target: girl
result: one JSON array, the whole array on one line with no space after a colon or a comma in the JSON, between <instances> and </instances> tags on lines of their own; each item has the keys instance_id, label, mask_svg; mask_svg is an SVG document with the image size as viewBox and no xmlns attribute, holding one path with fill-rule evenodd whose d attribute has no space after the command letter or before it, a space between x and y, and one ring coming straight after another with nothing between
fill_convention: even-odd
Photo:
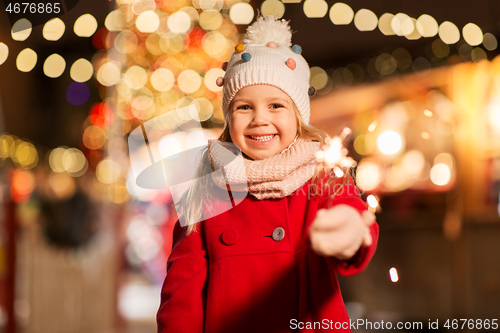
<instances>
[{"instance_id":1,"label":"girl","mask_svg":"<svg viewBox=\"0 0 500 333\"><path fill-rule=\"evenodd\" d=\"M270 17L260 17L248 29L242 44L238 44L228 64L222 65L227 74L216 82L223 87L223 109L226 125L218 141L210 141L198 172L199 179L182 197L179 213L186 226L176 225L174 232L174 245L167 264L167 275L162 289L161 302L157 317L159 332L285 332L295 329L312 332L334 329L350 332L349 319L341 296L336 274L351 275L363 271L375 252L378 228L347 171L342 179L338 179L323 166L315 162L315 156L327 137L326 133L308 126L310 113L309 96L315 92L309 85L309 68L298 45L291 46L291 33L287 22ZM238 148L245 156L241 159L231 146Z\"/></svg>"}]
</instances>

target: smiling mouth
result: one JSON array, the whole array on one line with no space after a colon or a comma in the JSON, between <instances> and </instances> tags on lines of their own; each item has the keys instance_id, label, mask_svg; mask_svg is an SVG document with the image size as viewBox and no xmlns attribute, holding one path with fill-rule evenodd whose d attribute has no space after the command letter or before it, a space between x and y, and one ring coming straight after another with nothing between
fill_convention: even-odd
<instances>
[{"instance_id":1,"label":"smiling mouth","mask_svg":"<svg viewBox=\"0 0 500 333\"><path fill-rule=\"evenodd\" d=\"M251 138L253 140L260 142L264 142L272 140L277 134L273 134L271 135L248 135L247 137Z\"/></svg>"}]
</instances>

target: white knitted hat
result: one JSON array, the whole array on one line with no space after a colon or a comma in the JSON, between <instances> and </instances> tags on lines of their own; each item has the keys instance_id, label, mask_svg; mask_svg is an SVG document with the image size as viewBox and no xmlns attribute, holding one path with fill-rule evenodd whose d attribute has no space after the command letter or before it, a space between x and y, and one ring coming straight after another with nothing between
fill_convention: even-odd
<instances>
[{"instance_id":1,"label":"white knitted hat","mask_svg":"<svg viewBox=\"0 0 500 333\"><path fill-rule=\"evenodd\" d=\"M287 94L295 104L304 122L308 125L310 117L310 105L309 96L314 94L314 88L309 86L310 71L306 60L300 55L301 47L295 44L291 49L291 31L287 21L279 20L272 16L265 17L260 17L248 28L243 40L243 44L238 44L228 63L223 63L223 68L226 72L224 78L217 78L217 84L223 87L223 100L222 105L224 116L227 120L230 103L238 91L247 86L259 84L265 84L277 87Z\"/></svg>"}]
</instances>

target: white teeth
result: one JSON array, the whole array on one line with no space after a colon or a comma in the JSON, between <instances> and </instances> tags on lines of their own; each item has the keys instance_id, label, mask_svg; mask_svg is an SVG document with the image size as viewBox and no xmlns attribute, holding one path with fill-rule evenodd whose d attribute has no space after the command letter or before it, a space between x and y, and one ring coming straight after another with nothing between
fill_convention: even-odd
<instances>
[{"instance_id":1,"label":"white teeth","mask_svg":"<svg viewBox=\"0 0 500 333\"><path fill-rule=\"evenodd\" d=\"M272 139L276 135L267 135L265 136L249 136L253 139L257 141L268 141Z\"/></svg>"}]
</instances>

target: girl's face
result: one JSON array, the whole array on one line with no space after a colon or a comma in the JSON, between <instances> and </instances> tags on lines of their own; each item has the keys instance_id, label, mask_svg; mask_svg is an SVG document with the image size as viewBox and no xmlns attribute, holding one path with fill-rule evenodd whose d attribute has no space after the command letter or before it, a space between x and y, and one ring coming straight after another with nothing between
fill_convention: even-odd
<instances>
[{"instance_id":1,"label":"girl's face","mask_svg":"<svg viewBox=\"0 0 500 333\"><path fill-rule=\"evenodd\" d=\"M230 133L232 141L235 144L249 157L255 160L264 159L275 155L279 153L289 146L293 141L297 133L297 120L294 109L293 103L286 93L278 88L268 85L254 85L245 87L238 91L233 100L231 105L230 126Z\"/></svg>"}]
</instances>

